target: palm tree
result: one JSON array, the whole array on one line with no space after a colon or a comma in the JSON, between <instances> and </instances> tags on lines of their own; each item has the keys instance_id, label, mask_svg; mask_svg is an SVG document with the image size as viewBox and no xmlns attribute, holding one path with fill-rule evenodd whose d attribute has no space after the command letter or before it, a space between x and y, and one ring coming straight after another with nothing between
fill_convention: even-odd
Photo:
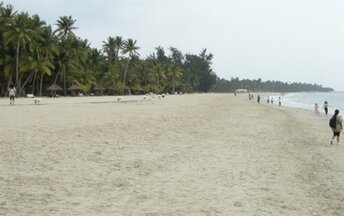
<instances>
[{"instance_id":1,"label":"palm tree","mask_svg":"<svg viewBox=\"0 0 344 216\"><path fill-rule=\"evenodd\" d=\"M123 40L121 36L112 37L111 36L107 38L106 41L103 41L103 49L107 56L110 64L114 64L118 61L119 53L121 50L123 46Z\"/></svg>"},{"instance_id":2,"label":"palm tree","mask_svg":"<svg viewBox=\"0 0 344 216\"><path fill-rule=\"evenodd\" d=\"M6 49L1 49L4 51L0 56L0 70L4 72L2 73L0 73L0 75L4 82L6 82L7 79L7 85L3 84L1 85L2 91L2 95L7 90L12 82L13 70L14 72L15 64L15 58L13 58L13 56L8 54L10 50ZM6 89L5 87L6 85Z\"/></svg>"},{"instance_id":3,"label":"palm tree","mask_svg":"<svg viewBox=\"0 0 344 216\"><path fill-rule=\"evenodd\" d=\"M175 94L175 87L177 79L181 77L182 73L182 69L177 65L176 64L172 64L169 68L170 75L172 79L172 94Z\"/></svg>"},{"instance_id":4,"label":"palm tree","mask_svg":"<svg viewBox=\"0 0 344 216\"><path fill-rule=\"evenodd\" d=\"M51 27L52 26L48 26L43 28L41 35L42 40L41 41L40 50L42 54L42 57L49 59L52 63L53 62L54 56L58 56L59 52L59 50L57 44L57 38L53 33ZM44 75L48 73L41 72L40 80L39 95L42 96L42 92L43 86Z\"/></svg>"},{"instance_id":5,"label":"palm tree","mask_svg":"<svg viewBox=\"0 0 344 216\"><path fill-rule=\"evenodd\" d=\"M123 84L125 87L126 83L126 78L127 72L129 65L130 62L133 57L138 57L139 55L140 54L136 51L141 48L135 45L137 41L132 39L129 39L123 43L123 47L122 54L128 54L128 58L125 69L123 77Z\"/></svg>"},{"instance_id":6,"label":"palm tree","mask_svg":"<svg viewBox=\"0 0 344 216\"><path fill-rule=\"evenodd\" d=\"M114 37L109 36L106 41L103 41L103 49L107 56L108 60L110 64L114 64L115 60L116 45L116 41Z\"/></svg>"},{"instance_id":7,"label":"palm tree","mask_svg":"<svg viewBox=\"0 0 344 216\"><path fill-rule=\"evenodd\" d=\"M28 71L32 71L34 72L32 80L33 87L32 88L32 94L34 94L36 79L38 73L45 74L49 75L50 76L52 72L52 69L54 69L54 66L51 61L48 57L42 57L42 55L41 51L39 47L36 47L34 51L35 52L32 52L28 59L28 62L25 62L27 63L23 65L23 70Z\"/></svg>"},{"instance_id":8,"label":"palm tree","mask_svg":"<svg viewBox=\"0 0 344 216\"><path fill-rule=\"evenodd\" d=\"M0 25L2 29L0 30L4 31L5 30L4 27L7 27L13 24L14 17L16 16L17 12L18 11L15 11L12 5L6 5L6 7L1 6L3 5L1 1L0 10Z\"/></svg>"},{"instance_id":9,"label":"palm tree","mask_svg":"<svg viewBox=\"0 0 344 216\"><path fill-rule=\"evenodd\" d=\"M158 63L159 64L154 65L151 72L152 72L154 77L156 77L156 85L155 89L159 91L157 92L160 93L161 86L161 82L164 78L165 80L165 74L166 70L164 69L166 69L163 65Z\"/></svg>"},{"instance_id":10,"label":"palm tree","mask_svg":"<svg viewBox=\"0 0 344 216\"><path fill-rule=\"evenodd\" d=\"M124 43L122 37L118 36L116 36L114 40L116 41L114 41L115 43L115 61L118 61L119 57L119 53L123 47Z\"/></svg>"},{"instance_id":11,"label":"palm tree","mask_svg":"<svg viewBox=\"0 0 344 216\"><path fill-rule=\"evenodd\" d=\"M75 38L75 35L73 31L74 30L78 28L73 26L75 24L76 20L74 20L73 21L72 16L63 16L58 20L57 21L57 28L55 31L55 32L60 39L61 37L61 43L62 45L66 45L70 44L67 42ZM63 74L64 92L65 97L66 95L66 65L63 67ZM65 53L68 52L68 47L66 46L62 46L62 52L64 53L63 56L65 56ZM68 58L65 58L66 61L65 64L69 65L68 64Z\"/></svg>"},{"instance_id":12,"label":"palm tree","mask_svg":"<svg viewBox=\"0 0 344 216\"><path fill-rule=\"evenodd\" d=\"M21 84L19 81L19 55L21 46L25 47L30 43L34 33L33 29L29 27L30 20L30 16L26 13L20 13L14 17L14 20L13 25L8 26L8 28L3 34L3 35L5 39L5 43L6 45L10 43L15 44L16 48L16 73L15 78L16 82L16 86L20 96L21 88Z\"/></svg>"},{"instance_id":13,"label":"palm tree","mask_svg":"<svg viewBox=\"0 0 344 216\"><path fill-rule=\"evenodd\" d=\"M84 94L88 94L91 89L92 86L96 84L96 79L94 76L94 75L93 71L89 70L85 70L84 72L76 74L76 77L73 78L73 82L79 86Z\"/></svg>"},{"instance_id":14,"label":"palm tree","mask_svg":"<svg viewBox=\"0 0 344 216\"><path fill-rule=\"evenodd\" d=\"M8 78L7 82L8 81L7 85L1 83L2 93L6 92L4 86L7 86L6 90L7 89L12 81L12 76L15 69L15 59L12 57L15 56L15 51L13 54L10 46L5 45L5 41L3 37L3 33L8 30L8 28L12 25L13 25L15 14L16 16L17 11L15 11L12 5L8 5L4 6L2 1L1 3L0 1L0 65L2 66L2 70L4 71L2 78L5 83Z\"/></svg>"},{"instance_id":15,"label":"palm tree","mask_svg":"<svg viewBox=\"0 0 344 216\"><path fill-rule=\"evenodd\" d=\"M95 72L98 72L101 64L104 60L104 56L102 55L101 51L95 48L94 49L90 49L88 52L88 56L87 61L88 67L93 68L91 69Z\"/></svg>"},{"instance_id":16,"label":"palm tree","mask_svg":"<svg viewBox=\"0 0 344 216\"><path fill-rule=\"evenodd\" d=\"M76 21L77 20L73 20L72 16L63 16L58 18L60 18L61 19L57 20L57 29L54 31L56 32L58 37L66 39L74 38L75 36L74 32L72 31L78 29L74 25Z\"/></svg>"}]
</instances>

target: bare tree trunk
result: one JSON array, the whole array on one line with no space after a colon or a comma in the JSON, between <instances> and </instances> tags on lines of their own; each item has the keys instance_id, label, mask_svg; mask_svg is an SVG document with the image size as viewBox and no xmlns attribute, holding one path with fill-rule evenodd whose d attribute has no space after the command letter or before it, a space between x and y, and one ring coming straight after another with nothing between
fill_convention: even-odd
<instances>
[{"instance_id":1,"label":"bare tree trunk","mask_svg":"<svg viewBox=\"0 0 344 216\"><path fill-rule=\"evenodd\" d=\"M22 91L22 87L20 84L17 90L18 93L17 96L21 96ZM21 74L20 76L19 74L19 83L21 83L22 79L24 75L25 74Z\"/></svg>"},{"instance_id":2,"label":"bare tree trunk","mask_svg":"<svg viewBox=\"0 0 344 216\"><path fill-rule=\"evenodd\" d=\"M127 71L129 66L130 60L130 58L129 58L126 65L123 77L123 86L124 84L123 94L124 96L124 92L126 84L126 79Z\"/></svg>"},{"instance_id":3,"label":"bare tree trunk","mask_svg":"<svg viewBox=\"0 0 344 216\"><path fill-rule=\"evenodd\" d=\"M21 91L21 87L19 81L19 56L20 44L18 40L16 50L16 83L15 85L18 90L19 93Z\"/></svg>"},{"instance_id":4,"label":"bare tree trunk","mask_svg":"<svg viewBox=\"0 0 344 216\"><path fill-rule=\"evenodd\" d=\"M0 96L4 95L5 93L5 85L4 86L0 81L0 87L1 91L0 92ZM4 79L4 84L5 84L5 80Z\"/></svg>"},{"instance_id":5,"label":"bare tree trunk","mask_svg":"<svg viewBox=\"0 0 344 216\"><path fill-rule=\"evenodd\" d=\"M39 80L40 79L36 78L36 92L38 96L39 94L38 95L39 92Z\"/></svg>"},{"instance_id":6,"label":"bare tree trunk","mask_svg":"<svg viewBox=\"0 0 344 216\"><path fill-rule=\"evenodd\" d=\"M58 71L55 77L53 85L54 84L56 84L58 76L61 74L61 71Z\"/></svg>"},{"instance_id":7,"label":"bare tree trunk","mask_svg":"<svg viewBox=\"0 0 344 216\"><path fill-rule=\"evenodd\" d=\"M64 96L66 96L66 71L65 66L63 71L64 73L63 78L64 76Z\"/></svg>"},{"instance_id":8,"label":"bare tree trunk","mask_svg":"<svg viewBox=\"0 0 344 216\"><path fill-rule=\"evenodd\" d=\"M35 85L36 78L37 74L37 72L34 72L33 82L32 91L33 96L34 95Z\"/></svg>"},{"instance_id":9,"label":"bare tree trunk","mask_svg":"<svg viewBox=\"0 0 344 216\"><path fill-rule=\"evenodd\" d=\"M20 96L22 93L22 92L24 89L26 85L29 81L31 79L32 79L33 74L31 73L25 81L21 87L19 94ZM23 77L23 74L20 79L20 83Z\"/></svg>"},{"instance_id":10,"label":"bare tree trunk","mask_svg":"<svg viewBox=\"0 0 344 216\"><path fill-rule=\"evenodd\" d=\"M172 78L172 95L176 94L175 93L175 77L173 73Z\"/></svg>"},{"instance_id":11,"label":"bare tree trunk","mask_svg":"<svg viewBox=\"0 0 344 216\"><path fill-rule=\"evenodd\" d=\"M39 96L43 96L42 95L43 81L44 75L45 74L41 73L40 85Z\"/></svg>"}]
</instances>

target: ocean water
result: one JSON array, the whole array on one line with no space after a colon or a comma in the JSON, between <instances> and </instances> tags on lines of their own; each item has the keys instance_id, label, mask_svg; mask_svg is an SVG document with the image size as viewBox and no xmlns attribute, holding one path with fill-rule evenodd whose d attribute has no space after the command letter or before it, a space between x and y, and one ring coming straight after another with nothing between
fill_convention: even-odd
<instances>
[{"instance_id":1,"label":"ocean water","mask_svg":"<svg viewBox=\"0 0 344 216\"><path fill-rule=\"evenodd\" d=\"M327 101L329 105L329 114L333 113L335 109L339 109L342 114L344 113L344 92L302 92L300 93L292 93L286 94L280 98L282 98L282 105L290 107L301 108L310 110L314 110L315 103L318 103L319 107L319 110L323 113L325 112L322 108L324 101ZM278 97L274 96L274 98L276 102L278 101Z\"/></svg>"}]
</instances>

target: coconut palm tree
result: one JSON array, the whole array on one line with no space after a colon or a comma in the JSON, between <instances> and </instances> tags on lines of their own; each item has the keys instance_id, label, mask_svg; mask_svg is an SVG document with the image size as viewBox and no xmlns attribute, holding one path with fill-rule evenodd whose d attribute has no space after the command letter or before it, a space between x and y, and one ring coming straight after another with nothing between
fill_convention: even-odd
<instances>
[{"instance_id":1,"label":"coconut palm tree","mask_svg":"<svg viewBox=\"0 0 344 216\"><path fill-rule=\"evenodd\" d=\"M25 48L25 47L31 43L32 38L34 35L34 31L30 26L30 18L28 14L29 13L20 13L14 17L14 20L13 25L9 25L5 32L3 34L5 41L5 45L10 44L10 43L16 46L16 67L15 74L16 86L20 96L21 88L21 84L19 81L19 56L21 47Z\"/></svg>"},{"instance_id":2,"label":"coconut palm tree","mask_svg":"<svg viewBox=\"0 0 344 216\"><path fill-rule=\"evenodd\" d=\"M28 56L26 64L23 64L23 70L27 71L31 71L33 72L32 85L33 85L32 90L32 94L34 94L36 81L37 75L38 73L50 75L52 74L52 69L54 69L54 66L51 61L48 57L43 57L41 50L39 47L36 47L29 57Z\"/></svg>"},{"instance_id":3,"label":"coconut palm tree","mask_svg":"<svg viewBox=\"0 0 344 216\"><path fill-rule=\"evenodd\" d=\"M72 31L78 29L74 25L76 21L71 17L73 16L63 16L58 20L57 21L57 28L55 32L60 39L62 51L62 56L66 57L67 55L68 49L69 41L75 38L75 33ZM67 92L66 91L66 67L69 63L69 59L68 58L64 58L64 67L62 67L63 71L64 94L66 97Z\"/></svg>"},{"instance_id":4,"label":"coconut palm tree","mask_svg":"<svg viewBox=\"0 0 344 216\"><path fill-rule=\"evenodd\" d=\"M127 39L123 44L122 54L128 54L128 57L126 65L123 76L123 81L124 87L126 84L126 78L127 72L129 65L129 64L133 57L138 57L139 55L140 54L136 51L141 48L135 45L137 41L132 39Z\"/></svg>"},{"instance_id":5,"label":"coconut palm tree","mask_svg":"<svg viewBox=\"0 0 344 216\"><path fill-rule=\"evenodd\" d=\"M119 54L122 48L123 48L124 42L122 38L123 37L117 36L114 38L115 42L115 61L117 62L119 59Z\"/></svg>"},{"instance_id":6,"label":"coconut palm tree","mask_svg":"<svg viewBox=\"0 0 344 216\"><path fill-rule=\"evenodd\" d=\"M4 7L2 2L0 2L1 3L0 8L0 23L1 31L3 31L6 29L3 27L7 27L13 24L13 22L14 18L17 13L17 11L15 11L12 5L6 5L6 7Z\"/></svg>"},{"instance_id":7,"label":"coconut palm tree","mask_svg":"<svg viewBox=\"0 0 344 216\"><path fill-rule=\"evenodd\" d=\"M59 55L59 49L57 45L57 38L53 33L51 26L48 26L44 27L41 34L40 49L43 58L46 58L53 62L54 57ZM44 75L48 74L47 73L41 72L40 77L40 83L39 92L39 96L42 96L43 85Z\"/></svg>"},{"instance_id":8,"label":"coconut palm tree","mask_svg":"<svg viewBox=\"0 0 344 216\"><path fill-rule=\"evenodd\" d=\"M77 29L74 25L76 21L76 20L73 19L72 16L61 16L57 22L57 29L54 31L56 32L58 37L66 39L70 39L75 37L75 35L73 31Z\"/></svg>"},{"instance_id":9,"label":"coconut palm tree","mask_svg":"<svg viewBox=\"0 0 344 216\"><path fill-rule=\"evenodd\" d=\"M172 81L171 79L172 83L172 94L175 94L175 90L176 82L182 75L182 71L181 67L177 66L179 65L173 64L169 67L169 76L170 74Z\"/></svg>"},{"instance_id":10,"label":"coconut palm tree","mask_svg":"<svg viewBox=\"0 0 344 216\"><path fill-rule=\"evenodd\" d=\"M95 48L91 49L89 49L87 53L88 53L87 62L87 66L93 70L95 72L99 72L101 63L105 62L104 61L104 57L101 52L101 51Z\"/></svg>"},{"instance_id":11,"label":"coconut palm tree","mask_svg":"<svg viewBox=\"0 0 344 216\"><path fill-rule=\"evenodd\" d=\"M115 61L116 44L116 42L115 38L114 38L110 36L109 36L106 41L103 41L103 50L106 54L109 62L112 66L113 65Z\"/></svg>"},{"instance_id":12,"label":"coconut palm tree","mask_svg":"<svg viewBox=\"0 0 344 216\"><path fill-rule=\"evenodd\" d=\"M162 80L164 80L166 77L165 72L166 74L166 67L165 67L161 64L157 64L153 66L151 71L153 75L156 79L156 85L155 89L159 91L156 93L160 93L161 86Z\"/></svg>"},{"instance_id":13,"label":"coconut palm tree","mask_svg":"<svg viewBox=\"0 0 344 216\"><path fill-rule=\"evenodd\" d=\"M4 32L7 31L10 26L13 25L14 18L17 13L14 9L12 5L8 5L4 6L3 2L0 2L0 62L1 70L5 72L4 73L0 75L0 82L4 82L5 83L0 83L1 87L1 95L5 95L4 94L12 81L12 76L14 72L15 68L15 52L10 45L5 45L5 41L3 35ZM5 85L6 80L7 81L7 85ZM7 86L7 88L4 87Z\"/></svg>"}]
</instances>

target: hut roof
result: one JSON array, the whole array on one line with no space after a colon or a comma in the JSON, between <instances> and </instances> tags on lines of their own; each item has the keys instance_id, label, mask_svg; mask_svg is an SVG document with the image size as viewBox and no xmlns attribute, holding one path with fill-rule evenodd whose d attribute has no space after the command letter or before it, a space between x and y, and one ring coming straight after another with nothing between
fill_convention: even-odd
<instances>
[{"instance_id":1,"label":"hut roof","mask_svg":"<svg viewBox=\"0 0 344 216\"><path fill-rule=\"evenodd\" d=\"M125 90L129 90L131 89L127 86L125 86L124 88Z\"/></svg>"},{"instance_id":2,"label":"hut roof","mask_svg":"<svg viewBox=\"0 0 344 216\"><path fill-rule=\"evenodd\" d=\"M94 87L93 90L105 90L105 88L101 87Z\"/></svg>"},{"instance_id":3,"label":"hut roof","mask_svg":"<svg viewBox=\"0 0 344 216\"><path fill-rule=\"evenodd\" d=\"M81 88L77 85L76 86L75 84L71 86L67 89L69 90L73 90L71 91L76 90L81 90Z\"/></svg>"},{"instance_id":4,"label":"hut roof","mask_svg":"<svg viewBox=\"0 0 344 216\"><path fill-rule=\"evenodd\" d=\"M110 86L108 89L112 91L116 91L118 89L114 86Z\"/></svg>"},{"instance_id":5,"label":"hut roof","mask_svg":"<svg viewBox=\"0 0 344 216\"><path fill-rule=\"evenodd\" d=\"M145 91L142 87L138 86L138 87L133 88L133 90L138 91Z\"/></svg>"},{"instance_id":6,"label":"hut roof","mask_svg":"<svg viewBox=\"0 0 344 216\"><path fill-rule=\"evenodd\" d=\"M56 84L54 84L50 86L46 89L49 91L62 91L63 89L63 88Z\"/></svg>"}]
</instances>

